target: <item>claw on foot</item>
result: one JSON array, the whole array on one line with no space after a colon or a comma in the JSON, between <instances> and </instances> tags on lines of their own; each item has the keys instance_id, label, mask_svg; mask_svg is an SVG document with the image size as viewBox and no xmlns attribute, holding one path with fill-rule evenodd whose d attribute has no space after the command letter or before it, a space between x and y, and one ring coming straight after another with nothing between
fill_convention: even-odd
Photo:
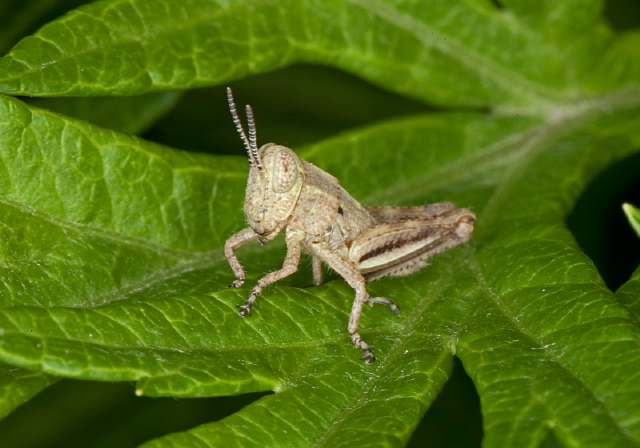
<instances>
[{"instance_id":1,"label":"claw on foot","mask_svg":"<svg viewBox=\"0 0 640 448\"><path fill-rule=\"evenodd\" d=\"M241 305L237 305L238 308L240 308L240 311L237 313L242 317L250 316L251 312L251 305L245 304Z\"/></svg>"},{"instance_id":2,"label":"claw on foot","mask_svg":"<svg viewBox=\"0 0 640 448\"><path fill-rule=\"evenodd\" d=\"M363 356L361 358L364 362L364 363L369 365L373 363L375 361L375 357L371 351L370 349L366 350Z\"/></svg>"},{"instance_id":3,"label":"claw on foot","mask_svg":"<svg viewBox=\"0 0 640 448\"><path fill-rule=\"evenodd\" d=\"M367 364L371 364L375 361L375 357L373 354L371 349L368 344L363 341L357 333L351 335L353 342L356 348L360 348L363 352L363 356L360 358Z\"/></svg>"},{"instance_id":4,"label":"claw on foot","mask_svg":"<svg viewBox=\"0 0 640 448\"><path fill-rule=\"evenodd\" d=\"M394 313L399 313L400 309L394 302L389 299L382 297L369 297L366 301L372 308L375 303L379 303L389 307Z\"/></svg>"},{"instance_id":5,"label":"claw on foot","mask_svg":"<svg viewBox=\"0 0 640 448\"><path fill-rule=\"evenodd\" d=\"M229 288L237 288L241 287L244 283L244 280L236 280L230 285L226 287Z\"/></svg>"},{"instance_id":6,"label":"claw on foot","mask_svg":"<svg viewBox=\"0 0 640 448\"><path fill-rule=\"evenodd\" d=\"M242 305L237 305L237 307L241 309L238 314L242 317L250 316L251 312L251 308L253 305L260 290L256 286L249 295L248 300Z\"/></svg>"}]
</instances>

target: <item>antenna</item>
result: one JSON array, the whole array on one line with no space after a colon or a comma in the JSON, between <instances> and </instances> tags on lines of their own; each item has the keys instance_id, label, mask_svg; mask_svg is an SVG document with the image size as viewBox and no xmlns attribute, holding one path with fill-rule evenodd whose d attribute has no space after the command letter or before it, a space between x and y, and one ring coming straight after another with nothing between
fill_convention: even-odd
<instances>
[{"instance_id":1,"label":"antenna","mask_svg":"<svg viewBox=\"0 0 640 448\"><path fill-rule=\"evenodd\" d=\"M251 165L255 165L262 172L262 165L258 153L255 123L252 108L248 105L246 106L246 110L249 132L249 138L247 138L238 115L232 93L231 88L227 87L227 97L231 114L233 119L234 124L248 154Z\"/></svg>"},{"instance_id":2,"label":"antenna","mask_svg":"<svg viewBox=\"0 0 640 448\"><path fill-rule=\"evenodd\" d=\"M257 158L258 151L257 146L256 128L252 109L250 105L246 105L245 113L246 113L248 125L249 137L250 148Z\"/></svg>"}]
</instances>

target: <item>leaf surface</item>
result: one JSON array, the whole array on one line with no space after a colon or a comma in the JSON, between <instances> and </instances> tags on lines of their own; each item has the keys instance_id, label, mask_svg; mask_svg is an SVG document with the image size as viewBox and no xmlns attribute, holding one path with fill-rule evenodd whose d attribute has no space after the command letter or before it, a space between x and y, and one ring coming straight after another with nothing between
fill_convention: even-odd
<instances>
[{"instance_id":1,"label":"leaf surface","mask_svg":"<svg viewBox=\"0 0 640 448\"><path fill-rule=\"evenodd\" d=\"M2 364L0 364L0 418L3 418L20 405L26 402L42 390L47 387L55 383L58 379L52 376L38 372L29 371L18 367Z\"/></svg>"},{"instance_id":2,"label":"leaf surface","mask_svg":"<svg viewBox=\"0 0 640 448\"><path fill-rule=\"evenodd\" d=\"M419 1L316 0L312 1L287 0L262 2L217 0L188 0L177 2L158 0L118 1L94 3L73 11L25 39L0 61L0 91L8 94L51 95L104 95L141 93L152 90L186 88L210 85L298 62L314 62L338 66L379 84L393 86L396 91L443 104L481 107L497 103L547 110L557 103L578 99L586 75L610 38L608 30L597 14L601 1L590 0L575 8L572 2L561 2L563 10L579 10L582 16L569 20L564 12L536 8L516 9L526 20L511 13L501 13L487 3L468 0L452 0L446 6L434 3L427 8ZM535 26L552 17L549 29L540 34ZM545 64L531 64L542 59ZM567 31L560 25L571 25Z\"/></svg>"}]
</instances>

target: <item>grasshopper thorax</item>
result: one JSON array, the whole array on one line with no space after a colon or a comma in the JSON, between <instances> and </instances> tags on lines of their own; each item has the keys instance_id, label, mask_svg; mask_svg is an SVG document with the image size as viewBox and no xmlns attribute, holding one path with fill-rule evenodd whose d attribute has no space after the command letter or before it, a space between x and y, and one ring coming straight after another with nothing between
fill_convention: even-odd
<instances>
[{"instance_id":1,"label":"grasshopper thorax","mask_svg":"<svg viewBox=\"0 0 640 448\"><path fill-rule=\"evenodd\" d=\"M247 185L244 209L247 220L250 226L260 235L267 235L272 232L281 230L290 218L300 195L304 179L304 169L300 160L290 148L270 143L261 147L257 154L260 165L252 161Z\"/></svg>"}]
</instances>

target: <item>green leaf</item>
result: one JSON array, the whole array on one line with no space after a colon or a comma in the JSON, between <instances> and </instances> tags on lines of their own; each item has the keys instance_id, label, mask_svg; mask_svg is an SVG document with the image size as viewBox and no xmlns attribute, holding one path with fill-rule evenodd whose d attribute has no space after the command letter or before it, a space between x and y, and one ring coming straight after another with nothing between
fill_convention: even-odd
<instances>
[{"instance_id":1,"label":"green leaf","mask_svg":"<svg viewBox=\"0 0 640 448\"><path fill-rule=\"evenodd\" d=\"M635 314L637 323L640 323L640 268L634 272L629 281L628 281L616 291L616 296L620 302L626 306Z\"/></svg>"},{"instance_id":2,"label":"green leaf","mask_svg":"<svg viewBox=\"0 0 640 448\"><path fill-rule=\"evenodd\" d=\"M274 1L269 2L193 0L170 2L159 0L139 0L131 2L97 2L75 10L25 39L0 61L0 91L5 93L44 96L130 94L162 89L188 88L213 84L303 61L335 65L401 92L439 103L480 107L498 103L544 109L579 98L586 74L596 61L609 38L609 33L597 14L601 1L568 2L561 10L581 10L581 16L571 18L554 8L537 15L532 23L519 22L517 16L500 13L487 4L462 0L449 1L446 7L435 3L426 8L421 2L399 2L354 0ZM538 34L528 27L558 16L571 26L571 32ZM567 36L575 39L558 44L558 40ZM335 11L341 11L338 21Z\"/></svg>"},{"instance_id":3,"label":"green leaf","mask_svg":"<svg viewBox=\"0 0 640 448\"><path fill-rule=\"evenodd\" d=\"M35 372L8 365L0 364L0 418L3 418L20 405L26 402L42 390L56 382L56 378L39 372Z\"/></svg>"},{"instance_id":4,"label":"green leaf","mask_svg":"<svg viewBox=\"0 0 640 448\"><path fill-rule=\"evenodd\" d=\"M630 279L616 291L617 298L635 314L637 321L640 321L640 268L638 268L632 275ZM640 210L632 205L627 203L623 204L623 210L631 226L638 236L640 236Z\"/></svg>"},{"instance_id":5,"label":"green leaf","mask_svg":"<svg viewBox=\"0 0 640 448\"><path fill-rule=\"evenodd\" d=\"M602 58L595 67L590 76L590 83L611 88L628 84L630 83L637 84L637 75L640 71L640 31L634 30L617 36L606 50Z\"/></svg>"},{"instance_id":6,"label":"green leaf","mask_svg":"<svg viewBox=\"0 0 640 448\"><path fill-rule=\"evenodd\" d=\"M630 204L623 204L623 209L626 216L631 226L640 237L640 210L632 205Z\"/></svg>"},{"instance_id":7,"label":"green leaf","mask_svg":"<svg viewBox=\"0 0 640 448\"><path fill-rule=\"evenodd\" d=\"M420 204L451 199L479 215L471 242L433 258L431 267L406 278L384 279L367 286L372 295L394 298L403 310L398 316L381 307L365 310L359 328L379 358L373 366L363 365L345 330L354 291L339 278L311 288L310 267L264 291L251 318L240 319L235 312L258 277L282 265L283 242L243 247L238 253L248 273L247 288L226 290L233 276L222 252L225 239L244 226L241 206L247 171L245 158L189 154L28 105L11 97L0 97L0 206L3 210L0 243L0 361L54 376L111 381L136 381L138 393L156 396L196 397L275 391L225 419L147 442L146 446L402 446L448 379L456 355L476 386L482 406L485 446L536 447L553 439L563 446L599 447L640 445L640 335L637 316L637 274L614 295L564 223L582 191L603 169L636 153L640 145L640 68L635 59L637 34L615 35L600 15L601 1L539 3L508 0L499 3L457 0L448 3L380 0L232 2L195 0L99 1L74 11L21 41L0 63L0 87L4 93L50 96L140 94L151 91L210 85L304 61L333 65L392 90L446 107L488 107L492 110L449 110L379 122L296 150L302 157L337 177L346 190L365 205Z\"/></svg>"}]
</instances>

